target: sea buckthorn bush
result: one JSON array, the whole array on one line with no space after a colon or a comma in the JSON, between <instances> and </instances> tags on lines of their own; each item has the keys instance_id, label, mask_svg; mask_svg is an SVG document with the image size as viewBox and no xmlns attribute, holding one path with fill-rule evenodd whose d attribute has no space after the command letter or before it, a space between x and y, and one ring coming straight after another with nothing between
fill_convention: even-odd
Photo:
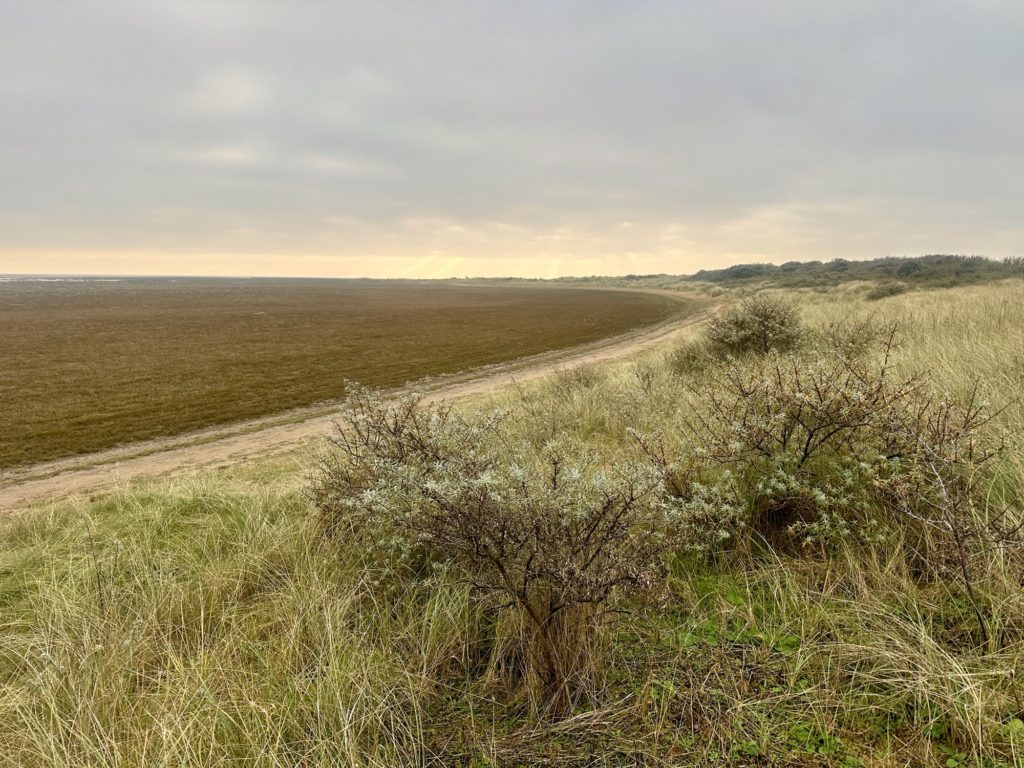
<instances>
[{"instance_id":1,"label":"sea buckthorn bush","mask_svg":"<svg viewBox=\"0 0 1024 768\"><path fill-rule=\"evenodd\" d=\"M529 416L515 413L460 415L449 404L427 405L414 395L389 403L367 389L355 389L346 402L331 453L322 458L311 489L326 536L370 535L373 546L397 547L406 563L427 561L432 567L456 570L492 612L516 611L526 631L522 654L522 681L551 712L563 712L600 688L604 666L600 661L603 627L614 620L616 606L624 596L641 603L655 598L663 583L664 555L677 545L676 507L665 499L663 471L652 461L631 459L607 461L576 446L553 440L538 446L522 434L530 431Z\"/></svg>"},{"instance_id":2,"label":"sea buckthorn bush","mask_svg":"<svg viewBox=\"0 0 1024 768\"><path fill-rule=\"evenodd\" d=\"M892 363L897 327L879 336L878 326L830 327L825 334L840 343L821 349L733 360L697 385L686 444L699 447L673 462L646 443L646 453L665 467L670 493L690 514L685 519L700 526L704 540L732 539L794 552L810 548L827 551L848 544L875 548L901 542L912 570L920 578L959 581L978 620L980 640L989 640L984 616L973 589L974 576L987 552L1020 545L1020 530L1013 493L993 494L993 465L1006 446L991 426L995 413L974 392L958 400L941 397L933 389L926 374L898 376ZM881 339L870 351L872 337Z\"/></svg>"},{"instance_id":3,"label":"sea buckthorn bush","mask_svg":"<svg viewBox=\"0 0 1024 768\"><path fill-rule=\"evenodd\" d=\"M725 311L715 317L709 322L705 336L711 347L719 353L737 356L751 354L766 354L772 351L787 351L798 347L804 338L805 330L798 307L786 301L766 296L755 296L745 300L738 306Z\"/></svg>"}]
</instances>

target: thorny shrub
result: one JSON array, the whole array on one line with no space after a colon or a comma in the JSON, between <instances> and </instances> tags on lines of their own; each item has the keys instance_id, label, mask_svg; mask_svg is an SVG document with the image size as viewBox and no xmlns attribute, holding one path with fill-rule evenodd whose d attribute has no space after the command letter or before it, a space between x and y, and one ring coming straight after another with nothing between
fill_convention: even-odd
<instances>
[{"instance_id":1,"label":"thorny shrub","mask_svg":"<svg viewBox=\"0 0 1024 768\"><path fill-rule=\"evenodd\" d=\"M816 356L773 353L757 360L733 361L699 389L690 428L700 448L694 458L672 464L662 449L644 441L645 452L666 469L672 494L688 503L691 510L707 509L705 537L719 537L743 528L777 548L795 545L831 547L841 542L877 545L899 532L911 546L915 567L935 573L953 573L961 580L978 616L983 640L987 635L972 586L971 564L990 546L1016 541L1020 530L1009 524L1009 506L981 511L988 486L986 468L1003 448L988 426L994 416L974 393L962 403L935 396L923 375L899 377L892 364L896 327L890 327L876 355L864 352L869 328L831 329L832 336L851 338L851 350L838 345L830 353Z\"/></svg>"},{"instance_id":2,"label":"thorny shrub","mask_svg":"<svg viewBox=\"0 0 1024 768\"><path fill-rule=\"evenodd\" d=\"M978 623L980 640L987 645L989 634L984 615L974 588L975 565L997 549L1020 549L1024 519L1020 514L1020 501L1011 490L1009 498L1000 499L998 493L993 493L993 476L986 469L1006 448L1003 438L996 438L987 427L998 413L988 411L975 386L964 403L958 404L948 400L925 398L910 415L915 441L905 460L906 468L883 490L890 495L888 503L916 526L914 553L928 569L941 575L955 574L961 582ZM929 545L932 537L938 535L939 545Z\"/></svg>"},{"instance_id":3,"label":"thorny shrub","mask_svg":"<svg viewBox=\"0 0 1024 768\"><path fill-rule=\"evenodd\" d=\"M855 536L869 540L881 526L874 503L877 493L899 469L899 458L905 451L906 435L890 428L923 384L917 379L896 380L886 358L877 369L856 359L838 355L813 359L802 356L773 354L759 361L728 365L699 395L704 407L695 412L690 426L703 447L700 452L707 463L729 469L721 478L742 500L744 524L776 545L792 538L807 543L832 541Z\"/></svg>"},{"instance_id":4,"label":"thorny shrub","mask_svg":"<svg viewBox=\"0 0 1024 768\"><path fill-rule=\"evenodd\" d=\"M708 324L705 337L713 349L719 353L737 356L749 354L766 354L772 351L786 351L796 348L804 338L804 327L797 307L783 300L764 296L756 296L745 300L739 305L715 316Z\"/></svg>"},{"instance_id":5,"label":"thorny shrub","mask_svg":"<svg viewBox=\"0 0 1024 768\"><path fill-rule=\"evenodd\" d=\"M941 455L944 467L970 469L990 458L992 453L963 450L960 445L976 446L987 418L979 407L970 404L966 410L930 395L923 376L897 377L890 364L894 335L887 337L879 361L838 353L816 357L773 354L758 361L729 364L698 396L704 407L695 411L690 426L702 447L699 453L706 463L729 468L728 481L737 485L747 513L746 523L762 534L797 538L805 542L824 542L855 536L867 541L886 524L883 515L891 510L895 491L917 476L924 458ZM933 484L922 483L920 493Z\"/></svg>"},{"instance_id":6,"label":"thorny shrub","mask_svg":"<svg viewBox=\"0 0 1024 768\"><path fill-rule=\"evenodd\" d=\"M418 552L437 565L455 569L495 611L517 609L528 632L522 649L521 682L552 713L562 713L600 688L600 628L614 617L619 598L627 595L650 599L663 583L663 555L675 545L672 506L665 503L661 470L650 461L602 462L598 457L553 441L539 447L515 434L513 413L463 416L446 404L427 405L414 395L389 403L367 389L356 389L350 394L332 441L336 449L322 458L311 491L327 535L370 534L380 543L397 542L412 560Z\"/></svg>"}]
</instances>

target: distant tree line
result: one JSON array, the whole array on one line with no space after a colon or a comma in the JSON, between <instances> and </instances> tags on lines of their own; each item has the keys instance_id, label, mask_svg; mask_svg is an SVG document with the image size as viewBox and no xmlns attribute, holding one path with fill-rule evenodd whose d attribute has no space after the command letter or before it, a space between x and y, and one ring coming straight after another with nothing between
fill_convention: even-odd
<instances>
[{"instance_id":1,"label":"distant tree line","mask_svg":"<svg viewBox=\"0 0 1024 768\"><path fill-rule=\"evenodd\" d=\"M822 289L846 283L861 282L875 283L875 287L865 296L870 300L896 295L914 288L940 288L987 283L1009 278L1024 278L1024 256L1014 256L998 260L976 255L948 255L934 254L914 257L886 257L857 261L838 258L830 261L791 261L780 264L762 263L740 264L721 269L699 271L689 275L663 273L653 274L630 274L619 276L572 276L556 278L550 282L578 285L685 290L695 283L709 283L727 288L755 286ZM540 278L510 278L464 279L469 282L512 284L549 282Z\"/></svg>"},{"instance_id":2,"label":"distant tree line","mask_svg":"<svg viewBox=\"0 0 1024 768\"><path fill-rule=\"evenodd\" d=\"M740 284L766 281L785 287L814 287L854 281L868 281L881 282L896 281L916 285L939 287L987 282L1014 277L1024 277L1024 257L1018 256L995 260L979 256L949 255L926 255L918 257L887 257L863 261L839 259L828 261L792 261L781 264L741 264L718 270L701 270L685 279L693 281L727 284Z\"/></svg>"}]
</instances>

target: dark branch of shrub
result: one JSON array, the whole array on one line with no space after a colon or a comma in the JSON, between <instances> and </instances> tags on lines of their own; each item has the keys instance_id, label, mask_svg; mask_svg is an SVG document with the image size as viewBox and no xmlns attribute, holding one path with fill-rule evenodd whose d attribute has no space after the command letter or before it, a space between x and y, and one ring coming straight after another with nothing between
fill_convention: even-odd
<instances>
[{"instance_id":1,"label":"dark branch of shrub","mask_svg":"<svg viewBox=\"0 0 1024 768\"><path fill-rule=\"evenodd\" d=\"M897 377L892 364L895 327L888 334L877 357L833 353L811 361L807 356L774 354L756 360L734 361L697 393L702 407L695 410L689 426L703 450L706 468L720 467L719 484L740 500L743 523L773 545L832 545L845 541L869 545L898 530L905 532L921 562L935 573L957 574L978 617L982 642L989 639L972 581L972 564L989 546L1019 544L1020 527L1012 524L1008 508L980 515L988 480L987 467L1004 449L989 427L996 414L987 410L974 391L963 403L937 397L928 387L926 375ZM941 533L939 543L930 546L925 530Z\"/></svg>"},{"instance_id":2,"label":"dark branch of shrub","mask_svg":"<svg viewBox=\"0 0 1024 768\"><path fill-rule=\"evenodd\" d=\"M555 442L539 448L511 434L508 415L462 417L446 405L425 405L417 396L386 402L373 392L357 388L348 399L332 441L336 449L322 459L310 490L328 537L354 527L384 540L396 537L405 547L425 547L435 561L455 568L496 610L517 608L530 629L526 652L529 674L539 681L546 707L559 714L599 687L600 666L593 657L600 625L611 618L617 601L626 595L649 599L663 582L663 556L673 544L671 508L663 502L661 471L649 462L622 462L611 465Z\"/></svg>"},{"instance_id":3,"label":"dark branch of shrub","mask_svg":"<svg viewBox=\"0 0 1024 768\"><path fill-rule=\"evenodd\" d=\"M974 586L974 563L995 548L1020 546L1024 518L1020 518L1017 499L995 503L987 495L992 476L984 470L1006 449L1005 442L987 429L1000 411L987 411L980 399L976 384L962 405L946 400L923 400L910 416L916 441L909 455L908 467L887 490L892 496L893 505L909 518L938 533L949 545L931 554L942 570L955 572L960 579L976 618L982 643L988 644L990 637L983 611Z\"/></svg>"}]
</instances>

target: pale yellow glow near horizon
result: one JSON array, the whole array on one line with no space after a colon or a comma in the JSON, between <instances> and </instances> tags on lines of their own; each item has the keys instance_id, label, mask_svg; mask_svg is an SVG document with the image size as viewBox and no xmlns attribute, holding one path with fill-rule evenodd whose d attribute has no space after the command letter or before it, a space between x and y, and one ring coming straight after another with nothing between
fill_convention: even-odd
<instances>
[{"instance_id":1,"label":"pale yellow glow near horizon","mask_svg":"<svg viewBox=\"0 0 1024 768\"><path fill-rule=\"evenodd\" d=\"M239 275L396 278L507 277L552 278L562 276L694 271L707 266L723 266L736 261L736 254L718 253L696 249L679 228L656 223L635 231L630 227L580 224L533 229L497 221L469 225L446 219L409 218L387 227L338 218L328 227L287 236L253 230L219 233L208 237L208 248L188 240L132 250L124 247L75 249L63 248L0 249L0 273ZM290 247L282 245L281 240L291 240ZM744 259L762 256L744 253Z\"/></svg>"},{"instance_id":2,"label":"pale yellow glow near horizon","mask_svg":"<svg viewBox=\"0 0 1024 768\"><path fill-rule=\"evenodd\" d=\"M461 277L511 277L548 279L565 276L681 273L733 263L730 259L705 259L698 256L667 260L663 258L641 258L631 255L613 255L577 258L535 256L493 257L456 256L447 254L368 256L344 256L324 254L282 253L266 254L206 253L102 252L98 253L47 251L41 252L0 253L0 273L27 274L166 275L223 276L254 276L425 279Z\"/></svg>"},{"instance_id":3,"label":"pale yellow glow near horizon","mask_svg":"<svg viewBox=\"0 0 1024 768\"><path fill-rule=\"evenodd\" d=\"M0 249L0 273L167 275L224 275L397 278L504 277L551 278L576 275L686 274L743 263L872 258L889 255L917 256L929 253L976 253L974 233L958 229L956 217L939 217L921 234L907 235L894 228L899 216L884 218L872 208L786 205L757 208L738 217L717 222L645 221L579 221L572 224L533 228L496 221L467 224L452 220L414 218L387 225L337 218L330 227L293 232L247 228L201 234L179 227L180 240L167 236L147 246L132 249L112 239L110 248L29 247ZM1021 231L1012 229L986 232L992 258L1015 254Z\"/></svg>"},{"instance_id":4,"label":"pale yellow glow near horizon","mask_svg":"<svg viewBox=\"0 0 1024 768\"><path fill-rule=\"evenodd\" d=\"M415 256L347 256L304 254L234 254L197 253L179 254L143 252L117 253L50 252L0 253L0 274L167 276L228 276L405 279L490 278L504 277L546 279L573 276L620 276L630 274L691 274L702 269L718 269L741 263L777 263L850 257L827 254L783 257L761 254L681 254L670 259L629 254L579 258L514 257L504 258L439 255Z\"/></svg>"}]
</instances>

